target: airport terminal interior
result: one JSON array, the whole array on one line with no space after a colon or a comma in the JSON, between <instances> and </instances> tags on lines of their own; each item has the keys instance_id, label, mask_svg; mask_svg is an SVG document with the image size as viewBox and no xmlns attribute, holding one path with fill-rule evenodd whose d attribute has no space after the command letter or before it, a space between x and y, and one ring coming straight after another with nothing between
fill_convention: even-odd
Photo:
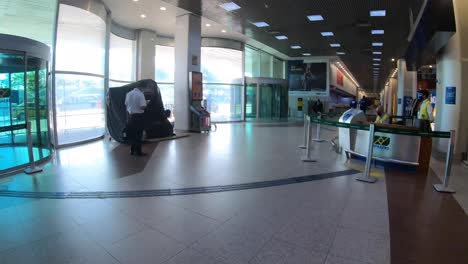
<instances>
[{"instance_id":1,"label":"airport terminal interior","mask_svg":"<svg viewBox=\"0 0 468 264\"><path fill-rule=\"evenodd\" d=\"M468 1L462 0L299 0L293 1L263 0L0 0L0 264L20 263L211 264L415 264L468 264L468 114L468 39ZM128 100L130 92L141 94L141 112L134 112ZM134 142L142 142L142 153L134 153ZM133 123L138 114L140 129Z\"/></svg>"}]
</instances>

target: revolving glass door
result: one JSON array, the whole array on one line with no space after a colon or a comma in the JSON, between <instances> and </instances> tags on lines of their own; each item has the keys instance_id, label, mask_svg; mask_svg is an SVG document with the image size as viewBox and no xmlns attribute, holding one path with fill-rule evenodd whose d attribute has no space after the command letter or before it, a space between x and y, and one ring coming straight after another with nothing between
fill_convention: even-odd
<instances>
[{"instance_id":1,"label":"revolving glass door","mask_svg":"<svg viewBox=\"0 0 468 264\"><path fill-rule=\"evenodd\" d=\"M245 120L277 120L288 117L288 90L286 80L281 79L263 78L246 78L245 87Z\"/></svg>"}]
</instances>

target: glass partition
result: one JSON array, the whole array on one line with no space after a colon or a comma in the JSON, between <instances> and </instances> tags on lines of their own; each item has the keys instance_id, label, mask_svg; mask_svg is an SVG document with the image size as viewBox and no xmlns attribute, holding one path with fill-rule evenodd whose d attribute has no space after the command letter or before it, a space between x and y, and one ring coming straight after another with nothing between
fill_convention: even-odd
<instances>
[{"instance_id":1,"label":"glass partition","mask_svg":"<svg viewBox=\"0 0 468 264\"><path fill-rule=\"evenodd\" d=\"M161 94L165 109L173 111L175 98L174 91L174 83L175 61L175 48L167 46L156 45L155 66L155 79L161 92Z\"/></svg>"},{"instance_id":2,"label":"glass partition","mask_svg":"<svg viewBox=\"0 0 468 264\"><path fill-rule=\"evenodd\" d=\"M123 38L117 36L111 33L110 38L109 63L109 74L111 81L126 81L131 82L135 81L136 55L136 41ZM115 87L114 85L109 87Z\"/></svg>"}]
</instances>

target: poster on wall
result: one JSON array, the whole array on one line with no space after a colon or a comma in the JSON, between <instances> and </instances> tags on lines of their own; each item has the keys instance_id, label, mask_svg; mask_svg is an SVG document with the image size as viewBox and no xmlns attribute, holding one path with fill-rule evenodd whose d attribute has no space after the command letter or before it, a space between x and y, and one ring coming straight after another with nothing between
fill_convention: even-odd
<instances>
[{"instance_id":1,"label":"poster on wall","mask_svg":"<svg viewBox=\"0 0 468 264\"><path fill-rule=\"evenodd\" d=\"M309 63L305 63L302 61L288 61L288 73L289 95L292 96L329 96L329 91L327 83L328 74L327 70L328 66L326 62Z\"/></svg>"},{"instance_id":2,"label":"poster on wall","mask_svg":"<svg viewBox=\"0 0 468 264\"><path fill-rule=\"evenodd\" d=\"M336 81L338 86L339 86L343 87L344 85L344 77L342 73L338 70L337 69Z\"/></svg>"}]
</instances>

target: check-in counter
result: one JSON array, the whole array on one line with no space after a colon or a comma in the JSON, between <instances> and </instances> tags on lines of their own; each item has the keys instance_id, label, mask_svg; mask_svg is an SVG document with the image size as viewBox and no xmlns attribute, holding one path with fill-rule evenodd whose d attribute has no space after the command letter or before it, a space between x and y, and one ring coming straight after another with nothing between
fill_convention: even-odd
<instances>
[{"instance_id":1,"label":"check-in counter","mask_svg":"<svg viewBox=\"0 0 468 264\"><path fill-rule=\"evenodd\" d=\"M418 166L420 162L420 156L421 138L422 137L388 133L376 132L374 136L374 140L373 158L380 161L397 163ZM343 128L339 128L339 135L340 145L348 154L352 154L365 157L367 156L369 137L369 131ZM365 116L360 110L353 109L346 112L341 116L340 121L341 122L353 124L362 124L366 123ZM384 126L387 128L395 128L413 131L418 129L412 127L408 127L399 125L390 125L378 124L378 126Z\"/></svg>"}]
</instances>

